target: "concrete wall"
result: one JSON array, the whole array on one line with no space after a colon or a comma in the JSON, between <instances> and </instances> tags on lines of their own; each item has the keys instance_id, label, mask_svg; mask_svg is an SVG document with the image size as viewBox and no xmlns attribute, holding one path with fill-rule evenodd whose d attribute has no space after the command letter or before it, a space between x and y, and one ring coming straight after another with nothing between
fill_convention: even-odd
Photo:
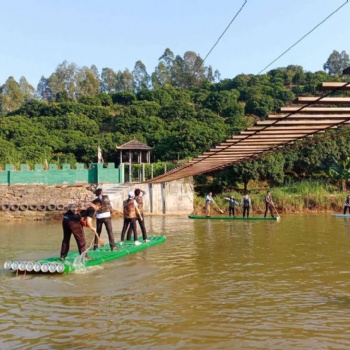
<instances>
[{"instance_id":1,"label":"concrete wall","mask_svg":"<svg viewBox=\"0 0 350 350\"><path fill-rule=\"evenodd\" d=\"M193 184L192 179L184 179L161 184L125 184L112 187L108 184L103 184L99 186L109 197L113 203L114 209L123 212L122 202L128 198L128 191L134 191L137 187L146 192L144 199L144 208L145 214L152 214L159 215L163 214L172 215L186 214L187 215L193 212Z\"/></svg>"}]
</instances>

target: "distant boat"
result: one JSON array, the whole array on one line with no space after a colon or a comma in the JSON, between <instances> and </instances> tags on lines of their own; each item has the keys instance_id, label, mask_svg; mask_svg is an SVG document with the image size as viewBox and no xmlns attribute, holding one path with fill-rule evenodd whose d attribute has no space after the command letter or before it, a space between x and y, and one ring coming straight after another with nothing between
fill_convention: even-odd
<instances>
[{"instance_id":1,"label":"distant boat","mask_svg":"<svg viewBox=\"0 0 350 350\"><path fill-rule=\"evenodd\" d=\"M193 215L189 215L188 218L193 219L199 219L218 220L253 220L271 221L279 221L280 219L280 217L265 217L267 218L261 217L250 217L234 216L236 217L228 216L205 216Z\"/></svg>"}]
</instances>

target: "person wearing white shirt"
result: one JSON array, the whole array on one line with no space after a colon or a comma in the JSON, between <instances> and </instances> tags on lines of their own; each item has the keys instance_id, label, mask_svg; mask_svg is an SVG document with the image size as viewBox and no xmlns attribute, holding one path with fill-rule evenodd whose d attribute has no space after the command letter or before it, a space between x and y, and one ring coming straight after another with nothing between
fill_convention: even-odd
<instances>
[{"instance_id":1,"label":"person wearing white shirt","mask_svg":"<svg viewBox=\"0 0 350 350\"><path fill-rule=\"evenodd\" d=\"M212 197L212 192L209 192L206 196L205 204L206 216L209 217L210 215L210 204L214 202L213 198Z\"/></svg>"}]
</instances>

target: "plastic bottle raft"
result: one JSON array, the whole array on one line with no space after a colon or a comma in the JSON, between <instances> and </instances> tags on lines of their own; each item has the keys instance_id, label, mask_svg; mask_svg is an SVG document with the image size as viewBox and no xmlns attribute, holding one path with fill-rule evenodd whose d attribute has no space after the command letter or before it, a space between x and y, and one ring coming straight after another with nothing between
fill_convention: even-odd
<instances>
[{"instance_id":1,"label":"plastic bottle raft","mask_svg":"<svg viewBox=\"0 0 350 350\"><path fill-rule=\"evenodd\" d=\"M149 243L140 239L138 240L143 244L135 246L134 241L125 241L121 247L118 243L117 245L117 249L112 252L108 244L103 247L99 247L95 251L91 249L87 253L91 260L87 260L81 257L78 252L69 253L64 261L60 260L59 256L33 261L9 261L9 260L4 263L4 268L10 271L28 273L67 273L78 270L101 264L108 261L117 259L129 254L137 252L158 244L164 242L166 238L165 236L149 236Z\"/></svg>"},{"instance_id":2,"label":"plastic bottle raft","mask_svg":"<svg viewBox=\"0 0 350 350\"><path fill-rule=\"evenodd\" d=\"M261 217L251 217L253 216L248 217L236 216L235 217L229 216L223 216L225 215L219 216L205 216L193 215L189 215L188 218L193 219L199 219L218 220L253 220L272 221L279 221L280 219L280 217L265 217L267 218Z\"/></svg>"}]
</instances>

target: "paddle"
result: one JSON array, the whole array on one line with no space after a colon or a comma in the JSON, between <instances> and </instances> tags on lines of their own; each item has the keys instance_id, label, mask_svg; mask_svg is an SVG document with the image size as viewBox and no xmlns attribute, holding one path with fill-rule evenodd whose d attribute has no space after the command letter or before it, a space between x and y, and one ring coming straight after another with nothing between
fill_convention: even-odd
<instances>
[{"instance_id":1,"label":"paddle","mask_svg":"<svg viewBox=\"0 0 350 350\"><path fill-rule=\"evenodd\" d=\"M135 206L136 211L140 219L140 221L143 221L142 215L141 214L138 208L138 207Z\"/></svg>"},{"instance_id":2,"label":"paddle","mask_svg":"<svg viewBox=\"0 0 350 350\"><path fill-rule=\"evenodd\" d=\"M225 214L224 213L219 207L213 199L213 202L217 208L220 212L221 214Z\"/></svg>"},{"instance_id":3,"label":"paddle","mask_svg":"<svg viewBox=\"0 0 350 350\"><path fill-rule=\"evenodd\" d=\"M277 215L276 217L279 218L280 218L280 217L276 208L274 204L275 203L272 204L275 211Z\"/></svg>"},{"instance_id":4,"label":"paddle","mask_svg":"<svg viewBox=\"0 0 350 350\"><path fill-rule=\"evenodd\" d=\"M93 231L96 237L98 244L98 246L103 247L105 246L104 242L102 240L98 235L96 231Z\"/></svg>"}]
</instances>

